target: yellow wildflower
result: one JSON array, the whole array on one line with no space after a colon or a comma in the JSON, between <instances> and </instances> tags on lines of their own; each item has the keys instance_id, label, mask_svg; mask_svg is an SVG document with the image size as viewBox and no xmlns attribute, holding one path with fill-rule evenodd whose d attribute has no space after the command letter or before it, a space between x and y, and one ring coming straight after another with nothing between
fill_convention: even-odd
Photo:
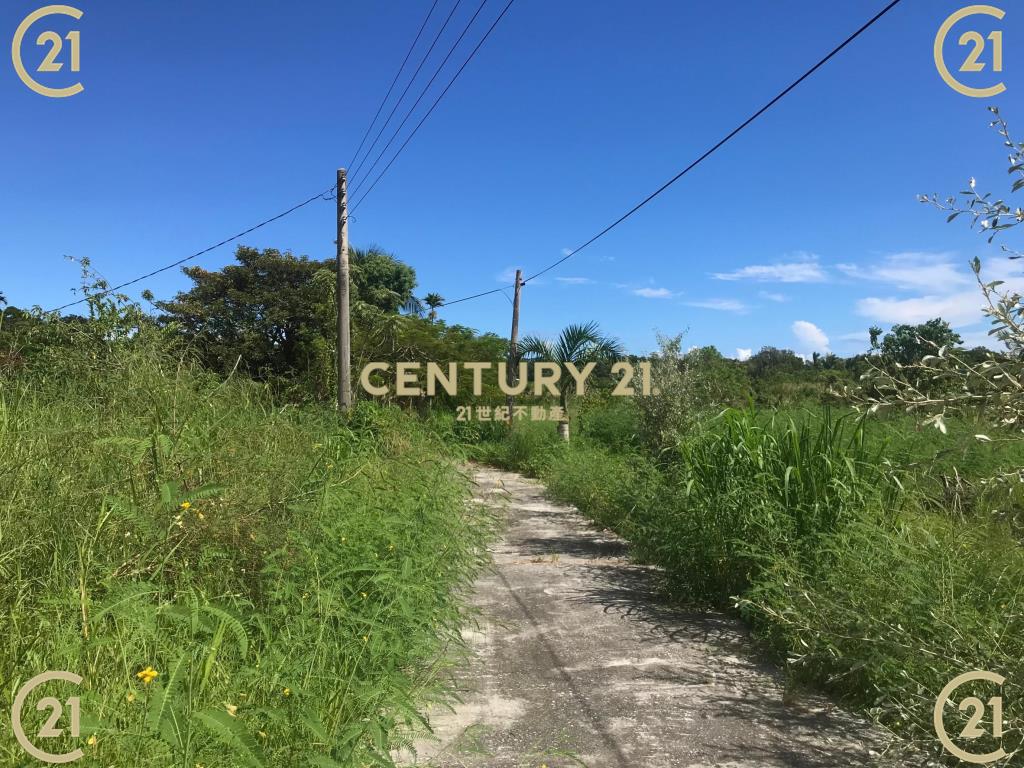
<instances>
[{"instance_id":1,"label":"yellow wildflower","mask_svg":"<svg viewBox=\"0 0 1024 768\"><path fill-rule=\"evenodd\" d=\"M235 717L237 712L238 706L230 704L226 702L223 702L225 709L230 716Z\"/></svg>"},{"instance_id":2,"label":"yellow wildflower","mask_svg":"<svg viewBox=\"0 0 1024 768\"><path fill-rule=\"evenodd\" d=\"M283 695L286 697L290 696L291 694L290 688L286 687L283 690Z\"/></svg>"},{"instance_id":3,"label":"yellow wildflower","mask_svg":"<svg viewBox=\"0 0 1024 768\"><path fill-rule=\"evenodd\" d=\"M150 684L160 673L151 666L148 666L136 674L136 677L142 681L144 685Z\"/></svg>"},{"instance_id":4,"label":"yellow wildflower","mask_svg":"<svg viewBox=\"0 0 1024 768\"><path fill-rule=\"evenodd\" d=\"M87 744L91 746L95 746L97 742L97 739L95 735L91 735L87 740Z\"/></svg>"},{"instance_id":5,"label":"yellow wildflower","mask_svg":"<svg viewBox=\"0 0 1024 768\"><path fill-rule=\"evenodd\" d=\"M134 702L135 698L135 696L134 692L129 692L126 697L128 702L130 703Z\"/></svg>"},{"instance_id":6,"label":"yellow wildflower","mask_svg":"<svg viewBox=\"0 0 1024 768\"><path fill-rule=\"evenodd\" d=\"M185 501L180 504L180 508L187 511L187 510L191 508L192 504L188 501Z\"/></svg>"},{"instance_id":7,"label":"yellow wildflower","mask_svg":"<svg viewBox=\"0 0 1024 768\"><path fill-rule=\"evenodd\" d=\"M205 515L200 511L196 513L199 520L203 520L205 519Z\"/></svg>"},{"instance_id":8,"label":"yellow wildflower","mask_svg":"<svg viewBox=\"0 0 1024 768\"><path fill-rule=\"evenodd\" d=\"M365 592L361 592L360 594L364 599L368 597L367 593Z\"/></svg>"},{"instance_id":9,"label":"yellow wildflower","mask_svg":"<svg viewBox=\"0 0 1024 768\"><path fill-rule=\"evenodd\" d=\"M365 634L362 638L365 644L366 643L368 642L368 636L366 635Z\"/></svg>"}]
</instances>

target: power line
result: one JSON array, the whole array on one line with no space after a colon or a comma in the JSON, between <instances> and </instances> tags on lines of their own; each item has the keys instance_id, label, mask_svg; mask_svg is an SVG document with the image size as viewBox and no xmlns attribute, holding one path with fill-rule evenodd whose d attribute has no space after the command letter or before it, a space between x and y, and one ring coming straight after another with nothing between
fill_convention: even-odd
<instances>
[{"instance_id":1,"label":"power line","mask_svg":"<svg viewBox=\"0 0 1024 768\"><path fill-rule=\"evenodd\" d=\"M643 200L587 241L547 267L525 279L524 282L528 282L560 265L602 237L641 209L705 160L778 102L821 67L846 47L902 1L893 0L889 4L862 26L772 99L695 160Z\"/></svg>"},{"instance_id":2,"label":"power line","mask_svg":"<svg viewBox=\"0 0 1024 768\"><path fill-rule=\"evenodd\" d=\"M468 32L488 1L482 0L476 11L467 23L463 30L429 80L420 93L413 105L407 112L399 125L363 177L355 186L353 190L353 196L373 171L402 130L430 88Z\"/></svg>"},{"instance_id":3,"label":"power line","mask_svg":"<svg viewBox=\"0 0 1024 768\"><path fill-rule=\"evenodd\" d=\"M327 190L320 192L298 204L243 231L229 237L179 260L143 275L110 288L94 295L94 298L101 298L121 289L174 268L242 237L288 215L313 202L324 197L334 191L336 185L332 185ZM86 302L89 298L83 298L48 311L51 312L58 312L73 306Z\"/></svg>"},{"instance_id":4,"label":"power line","mask_svg":"<svg viewBox=\"0 0 1024 768\"><path fill-rule=\"evenodd\" d=\"M893 0L889 4L783 90L694 161L628 211L588 240L561 258L522 281L528 282L552 270L595 242L641 209L719 149L778 102L872 26L902 1ZM498 288L447 302L445 306L477 298L504 289Z\"/></svg>"},{"instance_id":5,"label":"power line","mask_svg":"<svg viewBox=\"0 0 1024 768\"><path fill-rule=\"evenodd\" d=\"M421 59L415 71L388 115L363 158L350 174L350 180L354 181L363 166L375 147L417 78L454 15L461 4L462 0L457 0L438 31L426 52Z\"/></svg>"},{"instance_id":6,"label":"power line","mask_svg":"<svg viewBox=\"0 0 1024 768\"><path fill-rule=\"evenodd\" d=\"M378 108L371 122L368 126L348 167L353 167L361 151L370 132L375 124L392 93L421 36L440 0L434 0L409 49Z\"/></svg>"},{"instance_id":7,"label":"power line","mask_svg":"<svg viewBox=\"0 0 1024 768\"><path fill-rule=\"evenodd\" d=\"M484 44L511 7L515 0L509 0L498 16L434 102L399 148L395 154L374 180L370 187L359 198L352 207L352 212L365 200L408 145L422 126L430 116L453 85ZM484 0L480 8L482 9L483 5L488 0Z\"/></svg>"},{"instance_id":8,"label":"power line","mask_svg":"<svg viewBox=\"0 0 1024 768\"><path fill-rule=\"evenodd\" d=\"M446 302L438 306L449 306L481 297L504 291L511 285L507 287L497 288L475 294Z\"/></svg>"},{"instance_id":9,"label":"power line","mask_svg":"<svg viewBox=\"0 0 1024 768\"><path fill-rule=\"evenodd\" d=\"M336 184L323 191L253 226L179 260L128 281L119 284L94 295L94 298L101 298L122 289L172 269L242 237L292 213L319 199L327 198L336 188ZM366 138L380 114L412 53L439 0L434 1L389 89L362 139L356 153L357 158ZM83 298L55 308L48 312L59 312L86 302L89 298ZM420 68L433 48L433 43L420 65ZM449 19L461 1L457 0ZM410 84L419 72L419 67ZM366 154L373 150L371 145ZM387 122L381 129L382 134ZM401 97L394 108L401 102Z\"/></svg>"}]
</instances>

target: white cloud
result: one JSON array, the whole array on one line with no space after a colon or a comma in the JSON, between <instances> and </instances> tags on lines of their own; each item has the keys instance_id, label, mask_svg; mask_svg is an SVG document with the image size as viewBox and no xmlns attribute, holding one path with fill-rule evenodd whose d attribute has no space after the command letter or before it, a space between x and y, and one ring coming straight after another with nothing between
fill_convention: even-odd
<instances>
[{"instance_id":1,"label":"white cloud","mask_svg":"<svg viewBox=\"0 0 1024 768\"><path fill-rule=\"evenodd\" d=\"M742 362L748 360L752 356L753 350L749 348L736 348L736 353L735 355L736 359Z\"/></svg>"},{"instance_id":2,"label":"white cloud","mask_svg":"<svg viewBox=\"0 0 1024 768\"><path fill-rule=\"evenodd\" d=\"M645 287L632 290L632 294L646 298L669 298L673 296L673 292L665 288L651 288Z\"/></svg>"},{"instance_id":3,"label":"white cloud","mask_svg":"<svg viewBox=\"0 0 1024 768\"><path fill-rule=\"evenodd\" d=\"M829 338L820 328L813 323L803 320L797 320L792 325L792 330L800 345L800 349L806 353L816 352L825 353L830 352Z\"/></svg>"},{"instance_id":4,"label":"white cloud","mask_svg":"<svg viewBox=\"0 0 1024 768\"><path fill-rule=\"evenodd\" d=\"M974 324L983 319L981 310L984 300L980 290L967 290L944 296L938 295L930 295L908 298L888 297L884 298L870 297L859 300L856 305L857 313L876 322L890 324L917 324L939 316L954 326Z\"/></svg>"},{"instance_id":5,"label":"white cloud","mask_svg":"<svg viewBox=\"0 0 1024 768\"><path fill-rule=\"evenodd\" d=\"M574 277L570 276L568 277L555 277L556 281L566 284L575 285L589 284L595 282L589 278L583 277Z\"/></svg>"},{"instance_id":6,"label":"white cloud","mask_svg":"<svg viewBox=\"0 0 1024 768\"><path fill-rule=\"evenodd\" d=\"M934 294L954 291L972 283L973 279L967 270L966 265L955 262L951 254L945 253L905 252L888 256L880 263L871 265L837 264L836 268L850 278L886 283L899 290L918 290Z\"/></svg>"},{"instance_id":7,"label":"white cloud","mask_svg":"<svg viewBox=\"0 0 1024 768\"><path fill-rule=\"evenodd\" d=\"M917 324L938 316L956 327L975 325L985 319L981 309L985 302L982 292L975 284L975 277L966 263L960 266L950 254L896 254L866 271L845 264L843 271L854 276L879 281L886 280L893 290L920 290L925 294L916 296L868 296L856 302L856 313L880 324ZM998 279L1006 282L999 290L1024 291L1024 276L1020 263L997 257L983 263L983 278L986 282Z\"/></svg>"},{"instance_id":8,"label":"white cloud","mask_svg":"<svg viewBox=\"0 0 1024 768\"><path fill-rule=\"evenodd\" d=\"M715 279L732 281L741 280L753 280L761 282L802 283L822 282L826 280L827 276L819 264L817 255L800 253L796 255L797 259L793 261L776 263L767 265L751 265L729 272L711 273Z\"/></svg>"},{"instance_id":9,"label":"white cloud","mask_svg":"<svg viewBox=\"0 0 1024 768\"><path fill-rule=\"evenodd\" d=\"M858 331L840 335L836 338L841 341L865 342L866 343L870 341L870 334L866 331Z\"/></svg>"},{"instance_id":10,"label":"white cloud","mask_svg":"<svg viewBox=\"0 0 1024 768\"><path fill-rule=\"evenodd\" d=\"M980 346L986 347L997 351L1006 352L1007 348L1005 344L989 334L987 330L982 330L966 332L961 332L962 341L963 347L972 348Z\"/></svg>"},{"instance_id":11,"label":"white cloud","mask_svg":"<svg viewBox=\"0 0 1024 768\"><path fill-rule=\"evenodd\" d=\"M760 291L759 294L762 298L779 303L788 302L789 297L780 293L764 291Z\"/></svg>"},{"instance_id":12,"label":"white cloud","mask_svg":"<svg viewBox=\"0 0 1024 768\"><path fill-rule=\"evenodd\" d=\"M707 299L709 300L686 302L687 305L693 307L713 310L739 313L743 313L747 312L748 308L743 302L733 299Z\"/></svg>"},{"instance_id":13,"label":"white cloud","mask_svg":"<svg viewBox=\"0 0 1024 768\"><path fill-rule=\"evenodd\" d=\"M516 272L516 268L512 267L508 267L496 275L496 281L506 284L514 284Z\"/></svg>"}]
</instances>

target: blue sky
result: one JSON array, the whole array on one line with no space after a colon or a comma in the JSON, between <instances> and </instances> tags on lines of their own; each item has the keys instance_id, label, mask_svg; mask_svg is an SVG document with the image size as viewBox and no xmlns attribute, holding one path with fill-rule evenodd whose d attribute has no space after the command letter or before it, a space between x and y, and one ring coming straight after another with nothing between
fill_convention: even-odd
<instances>
[{"instance_id":1,"label":"blue sky","mask_svg":"<svg viewBox=\"0 0 1024 768\"><path fill-rule=\"evenodd\" d=\"M973 175L980 189L1007 192L1006 157L984 107L996 103L1020 138L1024 136L1023 11L1006 2L1007 19L960 22L945 47L954 69L965 53L956 43L962 30L1004 30L1004 72L962 75L971 86L1003 80L1009 90L993 99L966 98L942 83L931 56L935 31L961 2L905 0L893 12L728 145L618 229L524 290L522 330L549 336L568 323L595 319L637 353L653 348L656 335L687 331L688 344L716 344L726 355L767 345L850 354L864 349L867 327L946 316L974 343L985 331L966 261L977 254L998 277L1018 274L983 238L915 200L918 193L953 194ZM172 4L80 0L83 94L67 99L46 99L26 89L9 64L0 67L4 188L0 219L0 287L13 305L51 307L71 299L78 268L64 256L88 257L111 282L124 281L198 250L326 188L351 157L431 1L398 0L394 3L181 1ZM882 0L827 3L798 0L712 4L684 1L517 0L495 33L351 222L353 244L382 246L417 268L420 295L433 290L450 299L507 284L516 265L531 274L589 238L681 169L882 7ZM325 258L334 255L334 203L318 202L243 239L243 243ZM442 309L446 320L507 334L510 302L500 293ZM37 3L12 0L0 7L0 27L8 36ZM165 298L189 283L176 269L140 284ZM444 52L478 5L465 0L439 46ZM489 0L462 50L468 50L505 3ZM215 269L233 259L228 245L194 262ZM43 52L32 43L42 24L25 43L26 65L33 71ZM66 71L38 77L56 87L75 81Z\"/></svg>"}]
</instances>

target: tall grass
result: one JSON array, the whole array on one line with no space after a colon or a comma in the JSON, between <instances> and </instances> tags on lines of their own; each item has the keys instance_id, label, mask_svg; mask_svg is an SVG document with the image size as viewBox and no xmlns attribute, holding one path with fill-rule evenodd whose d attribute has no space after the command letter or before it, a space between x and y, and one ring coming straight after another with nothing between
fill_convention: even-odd
<instances>
[{"instance_id":1,"label":"tall grass","mask_svg":"<svg viewBox=\"0 0 1024 768\"><path fill-rule=\"evenodd\" d=\"M390 765L389 751L423 726L422 707L449 696L448 668L460 646L464 592L481 563L492 522L466 505L467 483L452 460L459 454L399 412L362 406L345 422L327 410L275 406L263 388L239 379L219 381L147 331L121 339L87 329L28 358L25 367L0 378L0 620L6 628L0 646L0 679L8 693L42 670L66 669L84 676L82 703L86 764L172 766ZM25 756L7 729L0 738L0 763L14 765ZM137 675L148 667L159 674L149 683Z\"/></svg>"}]
</instances>

